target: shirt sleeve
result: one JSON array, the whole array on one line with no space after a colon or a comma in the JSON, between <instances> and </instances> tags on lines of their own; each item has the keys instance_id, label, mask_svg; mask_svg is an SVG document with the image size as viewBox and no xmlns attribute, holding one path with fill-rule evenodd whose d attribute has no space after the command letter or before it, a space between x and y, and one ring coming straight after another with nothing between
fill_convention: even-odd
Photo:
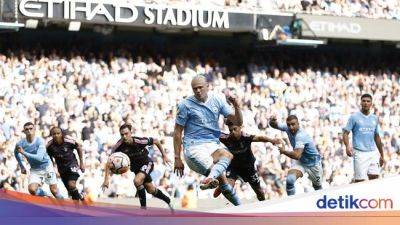
<instances>
[{"instance_id":1,"label":"shirt sleeve","mask_svg":"<svg viewBox=\"0 0 400 225\"><path fill-rule=\"evenodd\" d=\"M153 145L154 143L154 139L151 137L145 137L141 138L135 138L134 141L138 144L147 146L148 145Z\"/></svg>"},{"instance_id":2,"label":"shirt sleeve","mask_svg":"<svg viewBox=\"0 0 400 225\"><path fill-rule=\"evenodd\" d=\"M234 113L232 107L227 103L226 99L222 97L216 96L218 99L220 106L220 114L221 114L225 117L226 117Z\"/></svg>"},{"instance_id":3,"label":"shirt sleeve","mask_svg":"<svg viewBox=\"0 0 400 225\"><path fill-rule=\"evenodd\" d=\"M256 135L252 135L244 133L242 134L244 135L242 135L245 141L245 142L250 143L252 143L255 136Z\"/></svg>"},{"instance_id":4,"label":"shirt sleeve","mask_svg":"<svg viewBox=\"0 0 400 225\"><path fill-rule=\"evenodd\" d=\"M36 154L34 154L26 152L24 154L27 158L39 161L42 161L44 158L46 153L46 149L45 146L44 141L40 139L37 143L37 147L38 149Z\"/></svg>"},{"instance_id":5,"label":"shirt sleeve","mask_svg":"<svg viewBox=\"0 0 400 225\"><path fill-rule=\"evenodd\" d=\"M177 109L176 124L183 126L185 126L186 123L188 119L188 112L187 108L182 101L178 106Z\"/></svg>"},{"instance_id":6,"label":"shirt sleeve","mask_svg":"<svg viewBox=\"0 0 400 225\"><path fill-rule=\"evenodd\" d=\"M346 125L343 129L345 131L351 132L352 131L355 124L354 116L353 115L351 116L350 117Z\"/></svg>"},{"instance_id":7,"label":"shirt sleeve","mask_svg":"<svg viewBox=\"0 0 400 225\"><path fill-rule=\"evenodd\" d=\"M25 168L22 162L22 159L21 154L17 152L17 148L19 145L19 143L17 143L14 150L14 154L19 166L20 166L21 169Z\"/></svg>"},{"instance_id":8,"label":"shirt sleeve","mask_svg":"<svg viewBox=\"0 0 400 225\"><path fill-rule=\"evenodd\" d=\"M282 123L278 122L277 127L279 130L284 131L288 131L288 128L286 124L284 123Z\"/></svg>"}]
</instances>

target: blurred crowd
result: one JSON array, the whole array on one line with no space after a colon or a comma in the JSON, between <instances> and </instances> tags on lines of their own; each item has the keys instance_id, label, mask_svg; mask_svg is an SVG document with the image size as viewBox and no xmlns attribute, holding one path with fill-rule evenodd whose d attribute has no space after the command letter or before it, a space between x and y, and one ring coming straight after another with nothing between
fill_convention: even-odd
<instances>
[{"instance_id":1,"label":"blurred crowd","mask_svg":"<svg viewBox=\"0 0 400 225\"><path fill-rule=\"evenodd\" d=\"M192 58L145 57L133 56L127 51L120 50L118 54L108 53L107 57L72 53L66 57L56 51L46 54L35 51L0 52L0 188L27 192L27 177L21 174L13 154L16 141L23 137L22 129L25 122L32 121L37 125L37 135L49 140L49 129L53 126L59 126L68 134L82 142L86 171L78 181L78 188L95 197L135 197L132 172L113 176L109 190L104 192L100 189L103 179L103 169L111 148L120 139L119 126L125 122L133 124L135 135L155 137L161 140L171 161L174 157L172 139L177 102L192 94L190 82L193 76L200 74L207 77L214 92L221 93L228 89L237 95L240 101L244 118L244 131L253 134L260 134L283 139L285 134L268 126L268 118L275 114L282 122L290 114L296 114L301 121L301 126L313 137L323 158L324 177L323 188L351 183L353 176L352 158L346 157L341 139L342 129L350 114L359 110L359 99L362 93L371 93L374 98L374 112L379 116L386 162L384 166L382 177L400 173L400 77L398 73L382 70L368 71L350 70L343 74L336 69L322 69L315 67L278 67L266 61L248 62L246 71L233 73L215 61ZM159 152L156 147L148 149L156 164L152 176L156 185L168 194L189 204L187 198L212 198L212 190L199 191L198 184L202 178L187 167L182 178L176 176L170 167L163 165ZM253 151L257 159L256 164L268 200L285 196L284 186L286 173L292 161L279 153L271 144L253 143ZM256 199L249 185L238 182L236 186L238 195L243 199ZM306 177L297 182L297 193L314 190ZM221 128L227 132L221 117ZM60 181L61 191L68 196Z\"/></svg>"},{"instance_id":2,"label":"blurred crowd","mask_svg":"<svg viewBox=\"0 0 400 225\"><path fill-rule=\"evenodd\" d=\"M400 19L400 6L398 0L140 0L144 3L150 3L172 5L183 5L187 4L196 5L203 7L216 7L236 9L262 11L267 12L281 12L304 13L309 13L319 15L330 15L352 17L382 18L387 19Z\"/></svg>"}]
</instances>

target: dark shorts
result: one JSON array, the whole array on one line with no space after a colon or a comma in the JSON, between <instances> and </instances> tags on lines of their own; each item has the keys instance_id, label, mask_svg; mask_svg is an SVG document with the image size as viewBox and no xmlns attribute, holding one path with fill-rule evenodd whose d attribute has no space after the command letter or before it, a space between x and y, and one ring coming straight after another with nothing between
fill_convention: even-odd
<instances>
[{"instance_id":1,"label":"dark shorts","mask_svg":"<svg viewBox=\"0 0 400 225\"><path fill-rule=\"evenodd\" d=\"M79 171L79 167L77 166L75 167L74 167L62 170L59 170L59 173L62 181L64 185L67 189L68 191L68 182L72 180L73 181L77 181L77 180L80 176L78 172Z\"/></svg>"},{"instance_id":2,"label":"dark shorts","mask_svg":"<svg viewBox=\"0 0 400 225\"><path fill-rule=\"evenodd\" d=\"M149 161L145 162L133 162L133 164L131 166L131 171L135 173L136 174L140 173L144 173L145 175L144 183L148 183L152 182L152 179L150 175L154 168L154 164L152 161Z\"/></svg>"},{"instance_id":3,"label":"dark shorts","mask_svg":"<svg viewBox=\"0 0 400 225\"><path fill-rule=\"evenodd\" d=\"M226 171L226 174L227 178L237 180L237 179L241 179L245 182L248 182L251 186L258 185L260 184L260 180L257 172L254 167L255 166L243 167L233 167L229 166Z\"/></svg>"}]
</instances>

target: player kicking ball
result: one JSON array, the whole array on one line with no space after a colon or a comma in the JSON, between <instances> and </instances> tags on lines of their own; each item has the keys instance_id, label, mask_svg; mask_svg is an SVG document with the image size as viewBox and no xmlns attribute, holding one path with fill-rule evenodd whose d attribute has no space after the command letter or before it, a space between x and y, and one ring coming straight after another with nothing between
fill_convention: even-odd
<instances>
[{"instance_id":1,"label":"player kicking ball","mask_svg":"<svg viewBox=\"0 0 400 225\"><path fill-rule=\"evenodd\" d=\"M14 153L21 170L21 174L27 174L26 168L22 162L22 155L26 158L31 168L30 169L28 190L31 195L43 196L47 196L46 192L40 187L45 183L50 186L50 190L54 197L60 199L64 198L60 194L57 187L57 181L56 174L52 165L50 158L46 152L46 148L45 143L43 139L35 136L35 126L32 122L24 123L23 130L26 137L20 140L16 145Z\"/></svg>"},{"instance_id":2,"label":"player kicking ball","mask_svg":"<svg viewBox=\"0 0 400 225\"><path fill-rule=\"evenodd\" d=\"M63 183L69 194L73 200L79 200L83 201L84 199L76 187L76 182L79 177L79 170L81 170L84 174L85 170L83 160L82 148L80 144L70 137L64 135L59 127L53 127L50 131L52 138L47 145L47 152L51 158L54 164L57 165L57 168ZM80 163L79 164L74 154L74 150L76 150L78 154Z\"/></svg>"},{"instance_id":3,"label":"player kicking ball","mask_svg":"<svg viewBox=\"0 0 400 225\"><path fill-rule=\"evenodd\" d=\"M149 137L135 137L132 133L132 126L129 124L125 124L120 127L121 140L118 141L113 148L112 153L121 152L127 155L130 161L130 170L135 173L134 184L137 190L140 202L141 208L146 210L146 191L155 197L162 200L168 204L169 208L173 211L173 207L170 198L167 196L160 190L154 186L150 175L154 167L154 164L151 158L149 158L146 146L156 145L162 155L164 164L169 166L170 161L167 157L165 152L159 140ZM108 189L109 183L110 169L113 167L111 159L106 164L104 181L102 187L104 191L107 187Z\"/></svg>"},{"instance_id":4,"label":"player kicking ball","mask_svg":"<svg viewBox=\"0 0 400 225\"><path fill-rule=\"evenodd\" d=\"M259 201L265 200L265 195L263 190L260 185L260 180L254 165L255 161L256 160L251 148L251 143L256 142L269 142L275 145L276 144L280 143L280 139L273 139L265 136L249 135L242 132L242 126L229 119L227 119L225 123L228 126L230 134L222 134L219 139L228 149L233 155L233 159L228 167L226 171L226 176L231 186L234 187L236 180L240 178L245 182L248 182L255 193ZM214 197L218 197L221 193L221 189L218 187L214 193Z\"/></svg>"}]
</instances>

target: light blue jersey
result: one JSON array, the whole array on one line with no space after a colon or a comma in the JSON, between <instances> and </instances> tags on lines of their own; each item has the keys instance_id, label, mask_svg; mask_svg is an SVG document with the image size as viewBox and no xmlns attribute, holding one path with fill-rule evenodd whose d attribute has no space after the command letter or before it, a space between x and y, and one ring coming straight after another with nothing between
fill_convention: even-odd
<instances>
[{"instance_id":1,"label":"light blue jersey","mask_svg":"<svg viewBox=\"0 0 400 225\"><path fill-rule=\"evenodd\" d=\"M30 165L32 170L43 170L47 168L51 163L50 157L48 155L46 151L46 148L45 143L43 139L39 137L35 137L34 141L30 144L25 138L21 140L16 144L15 151L15 156L17 160L20 167L24 168L23 164L22 163L22 158L21 154L16 151L17 147L19 146L23 148L25 152L25 155Z\"/></svg>"},{"instance_id":2,"label":"light blue jersey","mask_svg":"<svg viewBox=\"0 0 400 225\"><path fill-rule=\"evenodd\" d=\"M176 124L180 125L184 127L184 134L183 143L185 147L195 144L211 142L219 143L219 138L221 133L218 122L220 114L226 117L234 112L228 104L225 99L214 94L209 93L207 99L205 103L198 101L193 95L183 100L178 106L178 110L176 120Z\"/></svg>"},{"instance_id":3,"label":"light blue jersey","mask_svg":"<svg viewBox=\"0 0 400 225\"><path fill-rule=\"evenodd\" d=\"M374 138L375 134L379 134L380 130L377 116L371 113L367 116L361 112L357 112L351 115L345 128L344 129L345 131L352 132L352 144L354 149L367 152L376 150L376 146Z\"/></svg>"},{"instance_id":4,"label":"light blue jersey","mask_svg":"<svg viewBox=\"0 0 400 225\"><path fill-rule=\"evenodd\" d=\"M310 167L316 165L320 162L321 158L321 157L311 137L302 129L301 128L294 134L291 133L286 124L278 124L278 129L286 132L289 138L289 140L293 149L303 149L303 152L301 157L299 160L302 165Z\"/></svg>"}]
</instances>

